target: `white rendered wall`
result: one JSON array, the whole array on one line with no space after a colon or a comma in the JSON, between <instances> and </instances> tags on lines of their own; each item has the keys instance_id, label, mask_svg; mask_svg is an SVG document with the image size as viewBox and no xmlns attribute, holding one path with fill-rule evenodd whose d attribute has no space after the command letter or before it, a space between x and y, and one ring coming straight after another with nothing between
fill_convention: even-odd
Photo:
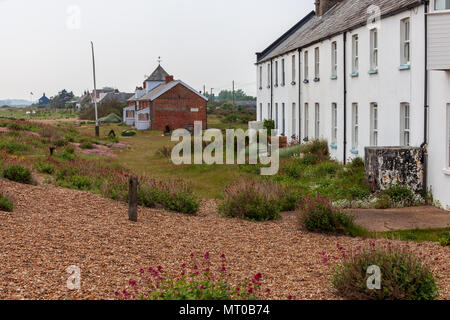
<instances>
[{"instance_id":1,"label":"white rendered wall","mask_svg":"<svg viewBox=\"0 0 450 320\"><path fill-rule=\"evenodd\" d=\"M430 107L429 114L429 144L428 151L429 155L428 174L428 184L432 191L434 199L439 201L443 208L450 210L450 169L448 165L447 144L448 135L447 122L447 113L446 109L450 102L450 71L430 71L429 78L429 103Z\"/></svg>"}]
</instances>

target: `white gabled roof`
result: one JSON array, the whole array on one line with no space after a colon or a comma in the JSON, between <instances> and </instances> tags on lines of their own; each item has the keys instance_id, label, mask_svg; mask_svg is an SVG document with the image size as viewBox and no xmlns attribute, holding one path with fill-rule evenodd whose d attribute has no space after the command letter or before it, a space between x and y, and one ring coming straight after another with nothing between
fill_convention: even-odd
<instances>
[{"instance_id":1,"label":"white gabled roof","mask_svg":"<svg viewBox=\"0 0 450 320\"><path fill-rule=\"evenodd\" d=\"M175 80L177 81L172 81L168 83L161 84L139 99L137 100L148 100L153 101L162 95L176 86L176 85L180 84L182 85L202 98L208 102L208 98L207 98L188 85L182 81L180 80Z\"/></svg>"}]
</instances>

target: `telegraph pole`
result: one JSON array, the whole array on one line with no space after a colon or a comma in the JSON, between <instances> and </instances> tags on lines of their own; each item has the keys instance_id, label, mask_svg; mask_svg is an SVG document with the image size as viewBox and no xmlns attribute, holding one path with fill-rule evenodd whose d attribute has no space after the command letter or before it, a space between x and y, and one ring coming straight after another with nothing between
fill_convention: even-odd
<instances>
[{"instance_id":1,"label":"telegraph pole","mask_svg":"<svg viewBox=\"0 0 450 320\"><path fill-rule=\"evenodd\" d=\"M94 98L95 116L95 120L96 124L95 129L95 133L96 137L99 137L100 132L99 131L98 112L97 105L97 99L96 80L95 62L94 51L94 46L92 40L91 42L92 54L93 66L93 70L94 90Z\"/></svg>"},{"instance_id":2,"label":"telegraph pole","mask_svg":"<svg viewBox=\"0 0 450 320\"><path fill-rule=\"evenodd\" d=\"M232 93L233 107L235 104L235 82L233 79L232 86Z\"/></svg>"}]
</instances>

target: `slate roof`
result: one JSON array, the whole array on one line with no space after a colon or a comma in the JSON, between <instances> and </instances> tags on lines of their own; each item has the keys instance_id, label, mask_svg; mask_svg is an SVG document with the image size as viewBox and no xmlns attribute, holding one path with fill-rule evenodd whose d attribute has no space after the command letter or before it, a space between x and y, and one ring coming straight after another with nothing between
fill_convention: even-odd
<instances>
[{"instance_id":1,"label":"slate roof","mask_svg":"<svg viewBox=\"0 0 450 320\"><path fill-rule=\"evenodd\" d=\"M313 16L304 23L298 23L297 31L290 30L283 41L278 45L264 55L258 55L258 63L263 62L280 55L311 45L320 41L367 24L368 15L367 10L369 6L374 5L380 7L382 18L391 15L395 14L422 4L422 0L344 0L332 8L322 16Z\"/></svg>"},{"instance_id":2,"label":"slate roof","mask_svg":"<svg viewBox=\"0 0 450 320\"><path fill-rule=\"evenodd\" d=\"M176 80L178 81L170 81L172 82L162 84L158 86L139 99L137 99L141 101L144 100L148 100L153 101L177 85L180 84L184 86L201 97L207 101L209 100L204 96L191 87L187 85L187 84L180 80Z\"/></svg>"},{"instance_id":3,"label":"slate roof","mask_svg":"<svg viewBox=\"0 0 450 320\"><path fill-rule=\"evenodd\" d=\"M158 65L158 66L152 74L148 77L146 81L165 81L167 76L169 76L169 74L160 66L162 65Z\"/></svg>"}]
</instances>

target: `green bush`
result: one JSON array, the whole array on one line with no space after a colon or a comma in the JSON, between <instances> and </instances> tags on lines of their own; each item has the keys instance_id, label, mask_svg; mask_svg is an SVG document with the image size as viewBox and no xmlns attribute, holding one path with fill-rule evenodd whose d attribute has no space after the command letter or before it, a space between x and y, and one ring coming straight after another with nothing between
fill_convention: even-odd
<instances>
[{"instance_id":1,"label":"green bush","mask_svg":"<svg viewBox=\"0 0 450 320\"><path fill-rule=\"evenodd\" d=\"M30 147L27 145L23 143L20 143L12 141L0 141L0 149L2 149L6 151L8 153L13 154L21 152L25 152L30 150Z\"/></svg>"},{"instance_id":2,"label":"green bush","mask_svg":"<svg viewBox=\"0 0 450 320\"><path fill-rule=\"evenodd\" d=\"M444 232L439 235L439 244L442 246L450 246L450 232Z\"/></svg>"},{"instance_id":3,"label":"green bush","mask_svg":"<svg viewBox=\"0 0 450 320\"><path fill-rule=\"evenodd\" d=\"M435 300L438 296L438 290L434 276L430 269L425 263L423 257L418 257L406 248L400 248L389 243L383 246L377 246L373 241L365 248L361 248L355 252L347 252L339 244L338 247L342 254L342 261L335 266L332 272L332 283L334 287L341 296L348 299L357 300ZM370 266L376 266L380 268L381 274L381 289L369 289L367 284L370 276L368 273ZM330 260L324 256L324 263Z\"/></svg>"},{"instance_id":4,"label":"green bush","mask_svg":"<svg viewBox=\"0 0 450 320\"><path fill-rule=\"evenodd\" d=\"M313 155L317 157L317 161L319 162L328 161L330 158L328 143L326 140L314 140L310 142L302 145L300 152L305 155L305 157L309 155Z\"/></svg>"},{"instance_id":5,"label":"green bush","mask_svg":"<svg viewBox=\"0 0 450 320\"><path fill-rule=\"evenodd\" d=\"M333 232L347 234L354 226L353 217L338 209L334 208L330 200L324 198L317 194L315 197L305 196L304 200L300 206L299 221L304 226L310 231L317 232Z\"/></svg>"},{"instance_id":6,"label":"green bush","mask_svg":"<svg viewBox=\"0 0 450 320\"><path fill-rule=\"evenodd\" d=\"M11 212L13 211L14 207L14 205L12 201L6 196L0 193L0 211Z\"/></svg>"},{"instance_id":7,"label":"green bush","mask_svg":"<svg viewBox=\"0 0 450 320\"><path fill-rule=\"evenodd\" d=\"M83 142L80 144L80 148L83 149L87 149L91 150L94 149L94 145L92 143L88 142Z\"/></svg>"},{"instance_id":8,"label":"green bush","mask_svg":"<svg viewBox=\"0 0 450 320\"><path fill-rule=\"evenodd\" d=\"M197 213L200 206L200 202L194 194L189 186L181 181L169 181L165 182L149 179L141 178L138 190L138 200L141 205L152 208L159 206L165 209L173 211L192 215Z\"/></svg>"},{"instance_id":9,"label":"green bush","mask_svg":"<svg viewBox=\"0 0 450 320\"><path fill-rule=\"evenodd\" d=\"M218 212L226 217L236 217L256 221L265 221L279 219L280 217L280 203L278 195L278 189L275 184L264 181L250 180L242 180L237 183L226 187L223 200L218 207Z\"/></svg>"},{"instance_id":10,"label":"green bush","mask_svg":"<svg viewBox=\"0 0 450 320\"><path fill-rule=\"evenodd\" d=\"M32 174L31 170L27 167L22 166L18 164L8 164L3 168L3 172L2 173L3 177L9 180L25 184L32 184L33 180L32 179Z\"/></svg>"},{"instance_id":11,"label":"green bush","mask_svg":"<svg viewBox=\"0 0 450 320\"><path fill-rule=\"evenodd\" d=\"M73 188L80 190L90 190L90 189L92 185L91 179L89 177L77 175L73 175L69 180L72 187Z\"/></svg>"},{"instance_id":12,"label":"green bush","mask_svg":"<svg viewBox=\"0 0 450 320\"><path fill-rule=\"evenodd\" d=\"M414 198L414 194L413 193L408 187L400 185L392 185L387 189L381 192L389 196L390 199L396 202L406 201L411 202L412 202Z\"/></svg>"},{"instance_id":13,"label":"green bush","mask_svg":"<svg viewBox=\"0 0 450 320\"><path fill-rule=\"evenodd\" d=\"M69 154L74 154L75 152L75 148L73 146L69 145L65 147L64 150L66 152Z\"/></svg>"},{"instance_id":14,"label":"green bush","mask_svg":"<svg viewBox=\"0 0 450 320\"><path fill-rule=\"evenodd\" d=\"M55 171L55 167L53 164L46 162L40 161L36 163L35 162L34 166L37 171L41 173L50 174L50 175L54 173Z\"/></svg>"}]
</instances>

